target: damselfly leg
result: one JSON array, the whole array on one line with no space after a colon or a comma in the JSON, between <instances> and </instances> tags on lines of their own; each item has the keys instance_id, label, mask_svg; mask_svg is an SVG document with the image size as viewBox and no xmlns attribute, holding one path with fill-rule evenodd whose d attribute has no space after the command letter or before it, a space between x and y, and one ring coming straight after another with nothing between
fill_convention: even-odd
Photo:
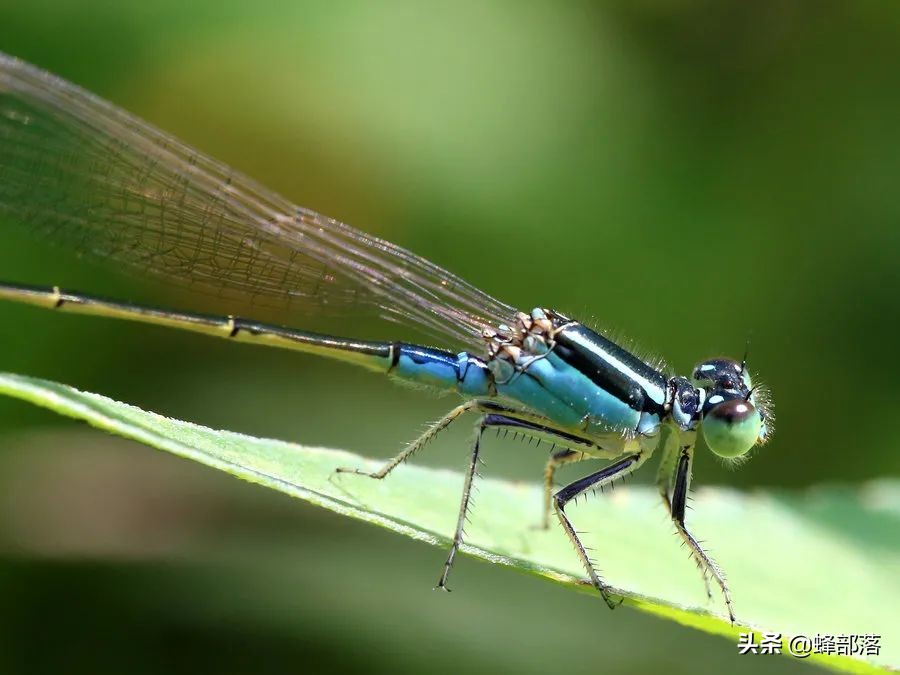
<instances>
[{"instance_id":1,"label":"damselfly leg","mask_svg":"<svg viewBox=\"0 0 900 675\"><path fill-rule=\"evenodd\" d=\"M471 494L473 482L477 472L477 468L480 461L480 445L483 434L487 426L485 421L487 416L483 416L477 423L475 437L473 441L470 464L466 473L456 528L449 553L439 581L436 587L446 591L450 590L446 584L455 559L456 554L462 542L465 524L468 520L468 511L471 501Z\"/></svg>"},{"instance_id":2,"label":"damselfly leg","mask_svg":"<svg viewBox=\"0 0 900 675\"><path fill-rule=\"evenodd\" d=\"M568 449L552 451L545 466L544 475L544 491L543 510L541 528L547 530L550 526L550 518L553 508L553 493L555 473L560 466L581 461L587 458L585 453Z\"/></svg>"},{"instance_id":3,"label":"damselfly leg","mask_svg":"<svg viewBox=\"0 0 900 675\"><path fill-rule=\"evenodd\" d=\"M472 486L480 458L480 445L482 436L486 428L493 425L489 423L490 418L501 411L514 414L514 411L489 401L472 400L458 406L431 426L427 431L409 445L400 453L387 462L382 468L374 472L368 472L352 468L337 468L336 473L351 473L379 480L383 479L431 441L457 419L468 412L475 411L484 413L476 425L476 435L473 443L470 463L465 476L462 496L457 523L449 552L439 581L436 587L449 591L447 581L464 535L464 527L467 519L471 496Z\"/></svg>"},{"instance_id":4,"label":"damselfly leg","mask_svg":"<svg viewBox=\"0 0 900 675\"><path fill-rule=\"evenodd\" d=\"M429 427L424 433L406 447L403 451L392 458L379 470L372 472L368 472L355 468L338 467L335 473L349 473L360 475L379 480L383 479L399 466L410 458L435 438L440 432L444 430L460 417L468 412L481 410L485 405L495 407L492 403L476 400L472 400L457 406L442 418Z\"/></svg>"},{"instance_id":5,"label":"damselfly leg","mask_svg":"<svg viewBox=\"0 0 900 675\"><path fill-rule=\"evenodd\" d=\"M447 560L437 587L448 591L447 581L463 537L471 500L472 487L480 459L481 439L488 428L513 428L528 436L549 438L556 444L564 448L552 454L548 464L554 468L562 464L593 458L603 451L594 440L582 437L555 427L551 422L526 412L504 407L491 401L473 400L456 407L430 427L427 431L377 471L369 472L352 468L337 468L336 472L354 474L381 480L426 445L458 418L468 412L480 412L483 416L478 420L468 469L465 476L457 523ZM593 560L588 556L586 548L565 512L565 505L579 496L594 492L637 469L653 450L642 450L625 456L604 468L563 488L549 499L556 511L559 521L575 548L592 584L612 609L621 603L612 599L609 588L600 578ZM552 472L546 488L548 496L552 490Z\"/></svg>"},{"instance_id":6,"label":"damselfly leg","mask_svg":"<svg viewBox=\"0 0 900 675\"><path fill-rule=\"evenodd\" d=\"M449 591L447 580L458 550L462 542L465 525L468 520L468 511L471 504L471 494L474 477L478 475L477 468L480 462L480 444L485 431L490 428L501 428L513 426L521 430L524 434L540 438L542 436L551 438L558 444L564 443L596 448L595 444L587 439L581 439L568 433L553 429L546 424L540 424L528 419L523 419L512 416L524 414L518 411L508 410L504 413L497 412L501 407L489 402L486 406L494 411L483 415L476 425L476 434L473 442L471 460L465 478L457 525L449 554L440 580L437 587ZM586 457L584 451L562 450L554 454L572 453L573 459L561 461L577 461Z\"/></svg>"},{"instance_id":7,"label":"damselfly leg","mask_svg":"<svg viewBox=\"0 0 900 675\"><path fill-rule=\"evenodd\" d=\"M544 493L541 529L549 529L553 506L552 502L555 473L559 466L589 459L597 459L602 450L595 441L553 428L547 425L495 413L490 416L491 426L507 429L511 428L527 437L550 441L553 447L544 470ZM557 450L558 445L561 449Z\"/></svg>"},{"instance_id":8,"label":"damselfly leg","mask_svg":"<svg viewBox=\"0 0 900 675\"><path fill-rule=\"evenodd\" d=\"M703 549L698 541L686 528L685 521L686 502L690 486L694 444L680 445L676 442L674 446L666 443L657 476L657 484L663 501L681 539L687 546L692 558L703 578L708 598L712 597L709 581L709 575L714 578L722 593L726 604L731 622L735 620L731 598L727 583L721 570L715 562Z\"/></svg>"},{"instance_id":9,"label":"damselfly leg","mask_svg":"<svg viewBox=\"0 0 900 675\"><path fill-rule=\"evenodd\" d=\"M485 426L490 427L516 427L526 433L541 434L554 438L557 444L566 447L583 448L587 450L597 450L598 446L592 440L574 435L555 426L548 420L536 415L504 406L490 400L474 399L459 405L433 424L420 436L378 470L373 472L369 472L354 468L341 467L336 469L336 473L350 473L382 480L401 464L409 459L461 416L469 412L479 412L485 416Z\"/></svg>"},{"instance_id":10,"label":"damselfly leg","mask_svg":"<svg viewBox=\"0 0 900 675\"><path fill-rule=\"evenodd\" d=\"M656 481L660 496L669 517L673 519L672 492L676 469L680 455L681 447L678 436L671 433L663 445L661 452L661 458L657 472ZM707 598L712 599L712 592L707 571L699 562L697 565L703 579ZM690 558L696 562L696 557L692 548Z\"/></svg>"},{"instance_id":11,"label":"damselfly leg","mask_svg":"<svg viewBox=\"0 0 900 675\"><path fill-rule=\"evenodd\" d=\"M622 601L615 602L612 598L609 588L600 578L595 563L588 554L587 549L580 540L577 532L565 512L565 508L568 503L579 496L591 493L633 472L645 461L649 453L643 451L627 455L621 459L586 477L573 482L557 492L553 499L558 518L587 572L591 582L611 609L617 607Z\"/></svg>"}]
</instances>

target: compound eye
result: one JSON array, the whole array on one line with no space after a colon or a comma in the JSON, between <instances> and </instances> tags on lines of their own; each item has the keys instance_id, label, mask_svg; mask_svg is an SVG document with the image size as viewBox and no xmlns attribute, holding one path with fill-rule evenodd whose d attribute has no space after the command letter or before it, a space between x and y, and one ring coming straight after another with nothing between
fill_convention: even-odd
<instances>
[{"instance_id":1,"label":"compound eye","mask_svg":"<svg viewBox=\"0 0 900 675\"><path fill-rule=\"evenodd\" d=\"M762 425L762 418L752 402L739 398L724 401L714 406L705 413L701 426L703 435L711 451L723 458L736 458L748 452L757 442Z\"/></svg>"},{"instance_id":2,"label":"compound eye","mask_svg":"<svg viewBox=\"0 0 900 675\"><path fill-rule=\"evenodd\" d=\"M707 383L711 384L716 390L741 391L743 386L748 380L743 364L728 358L719 358L700 363L694 370L692 377L695 382L708 386Z\"/></svg>"}]
</instances>

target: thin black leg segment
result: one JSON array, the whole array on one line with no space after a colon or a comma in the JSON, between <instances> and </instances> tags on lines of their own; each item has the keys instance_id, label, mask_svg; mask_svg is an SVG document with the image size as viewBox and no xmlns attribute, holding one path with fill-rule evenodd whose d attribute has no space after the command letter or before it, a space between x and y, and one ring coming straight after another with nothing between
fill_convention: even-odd
<instances>
[{"instance_id":1,"label":"thin black leg segment","mask_svg":"<svg viewBox=\"0 0 900 675\"><path fill-rule=\"evenodd\" d=\"M351 473L377 479L383 479L399 466L428 444L444 430L460 417L470 411L483 411L486 407L492 410L495 405L491 402L474 400L460 405L456 407L426 430L421 436L411 443L400 453L391 459L380 469L374 472L369 472L358 469L341 467L336 469L336 473Z\"/></svg>"},{"instance_id":2,"label":"thin black leg segment","mask_svg":"<svg viewBox=\"0 0 900 675\"><path fill-rule=\"evenodd\" d=\"M584 478L580 479L561 489L554 497L554 503L559 521L573 545L593 584L610 608L615 608L621 601L616 602L612 598L608 587L600 578L594 563L565 512L565 506L572 500L579 496L599 489L615 480L632 472L640 466L646 458L645 453L632 453Z\"/></svg>"},{"instance_id":3,"label":"thin black leg segment","mask_svg":"<svg viewBox=\"0 0 900 675\"><path fill-rule=\"evenodd\" d=\"M550 528L550 517L553 507L553 491L555 472L560 466L581 461L588 457L585 453L567 449L563 449L551 453L545 466L544 475L544 486L543 515L541 527L546 530Z\"/></svg>"},{"instance_id":4,"label":"thin black leg segment","mask_svg":"<svg viewBox=\"0 0 900 675\"><path fill-rule=\"evenodd\" d=\"M686 504L691 466L691 457L683 451L678 460L676 468L674 486L672 493L672 516L674 520L682 525L684 524Z\"/></svg>"},{"instance_id":5,"label":"thin black leg segment","mask_svg":"<svg viewBox=\"0 0 900 675\"><path fill-rule=\"evenodd\" d=\"M594 447L593 442L554 429L532 419L523 419L510 416L515 411L506 411L496 405L483 403L478 409L482 411L491 410L479 420L476 426L476 435L473 443L470 463L465 478L457 525L449 554L437 587L449 591L447 581L458 550L462 542L471 500L472 487L480 459L480 444L486 428L504 428L513 427L526 433L541 434L549 436L560 443L573 444L577 443L585 447ZM578 459L572 460L563 459L562 464L566 461L576 461L584 456L582 452L562 450L556 453L567 458L570 453Z\"/></svg>"},{"instance_id":6,"label":"thin black leg segment","mask_svg":"<svg viewBox=\"0 0 900 675\"><path fill-rule=\"evenodd\" d=\"M457 406L435 423L401 452L390 460L380 469L374 472L364 471L360 469L340 467L336 469L336 473L351 473L377 479L383 479L399 466L428 444L456 420L468 412L476 412L484 414L485 427L514 427L548 435L558 439L558 444L573 447L596 448L596 444L589 440L581 438L554 427L550 421L530 413L509 408L489 400L472 400Z\"/></svg>"},{"instance_id":7,"label":"thin black leg segment","mask_svg":"<svg viewBox=\"0 0 900 675\"><path fill-rule=\"evenodd\" d=\"M683 526L687 494L687 486L689 479L690 463L682 460L682 447L677 441L677 436L674 442L667 442L663 448L656 480L661 499L669 516L676 524L677 529L679 518ZM704 584L707 597L711 599L712 595L708 572L704 566L698 564ZM676 518L673 508L673 501L679 505L679 517ZM678 488L678 495L670 494L676 484L682 485ZM693 560L697 560L692 549L691 555ZM679 536L684 538L679 531Z\"/></svg>"},{"instance_id":8,"label":"thin black leg segment","mask_svg":"<svg viewBox=\"0 0 900 675\"><path fill-rule=\"evenodd\" d=\"M447 582L457 552L462 542L467 515L471 500L472 486L479 462L480 446L482 436L487 425L486 418L482 418L476 426L476 433L472 448L470 463L466 473L457 524L451 547L440 578L436 588L448 591Z\"/></svg>"},{"instance_id":9,"label":"thin black leg segment","mask_svg":"<svg viewBox=\"0 0 900 675\"><path fill-rule=\"evenodd\" d=\"M452 410L397 456L387 462L380 470L371 473L358 469L337 469L338 472L354 473L377 479L383 479L462 415L471 411L483 414L477 425L469 466L465 478L457 525L447 559L437 587L446 590L448 578L464 535L464 528L471 503L472 486L480 458L480 446L484 431L491 427L515 428L530 436L545 436L566 449L557 452L549 459L554 470L557 465L590 457L589 450L599 448L594 440L580 437L557 427L550 421L528 412L511 409L491 401L477 400L465 403ZM608 588L600 579L593 563L564 510L567 503L578 496L600 488L636 470L649 454L638 452L629 454L588 477L578 480L559 491L552 499L559 520L575 548L592 582L610 607L618 606L610 596Z\"/></svg>"},{"instance_id":10,"label":"thin black leg segment","mask_svg":"<svg viewBox=\"0 0 900 675\"><path fill-rule=\"evenodd\" d=\"M471 459L466 476L457 524L450 551L437 587L448 591L447 580L463 538L465 525L471 500L472 486L479 462L480 444L485 429L492 427L515 427L527 432L545 434L563 444L575 444L587 448L596 447L593 441L577 437L555 427L551 422L531 413L512 409L488 400L473 400L459 405L434 424L417 439L374 473L353 468L338 468L335 472L356 474L379 480L383 479L430 442L453 422L468 412L478 412L483 414L476 427L476 436L472 449Z\"/></svg>"},{"instance_id":11,"label":"thin black leg segment","mask_svg":"<svg viewBox=\"0 0 900 675\"><path fill-rule=\"evenodd\" d=\"M708 573L715 579L723 595L727 608L730 620L733 624L735 620L732 602L727 584L721 570L713 560L702 548L699 543L687 529L684 522L687 496L690 486L693 446L682 446L675 470L674 484L672 492L671 514L679 535L688 547L692 558L706 581ZM711 593L707 581L707 594Z\"/></svg>"},{"instance_id":12,"label":"thin black leg segment","mask_svg":"<svg viewBox=\"0 0 900 675\"><path fill-rule=\"evenodd\" d=\"M488 414L486 418L487 425L495 427L511 428L525 436L538 438L547 437L551 440L554 449L551 453L545 466L544 475L544 489L542 529L549 529L552 506L553 489L555 473L559 466L593 458L585 452L597 448L596 443L573 434L569 434L540 424L499 414ZM556 446L562 446L562 449L556 450Z\"/></svg>"}]
</instances>

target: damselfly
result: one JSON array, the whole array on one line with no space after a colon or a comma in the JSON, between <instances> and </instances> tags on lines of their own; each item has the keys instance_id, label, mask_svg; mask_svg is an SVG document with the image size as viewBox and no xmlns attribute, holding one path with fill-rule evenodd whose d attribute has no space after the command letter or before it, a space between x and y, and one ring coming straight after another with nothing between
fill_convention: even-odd
<instances>
[{"instance_id":1,"label":"damselfly","mask_svg":"<svg viewBox=\"0 0 900 675\"><path fill-rule=\"evenodd\" d=\"M722 573L685 527L685 510L698 431L715 454L728 459L741 458L772 435L772 419L765 390L753 385L744 362L721 358L700 362L690 378L671 375L640 359L602 335L552 309L538 308L523 314L437 266L397 246L292 203L98 97L19 60L0 54L0 218L81 252L200 288L282 303L286 310L314 315L324 306L374 310L380 316L436 335L455 351L408 343L363 341L268 325L245 319L156 309L45 287L0 283L0 298L69 312L121 318L327 356L406 381L458 393L464 400L376 473L339 469L381 480L466 412L478 415L454 538L437 587L444 589L460 543L485 429L510 429L555 443L544 472L544 527L554 512L593 584L611 608L618 603L600 577L565 509L570 501L636 471L658 447L662 455L657 480L660 496L710 590L709 577L717 582L733 621L732 601ZM589 459L611 460L605 467L554 492L554 473L560 465Z\"/></svg>"}]
</instances>

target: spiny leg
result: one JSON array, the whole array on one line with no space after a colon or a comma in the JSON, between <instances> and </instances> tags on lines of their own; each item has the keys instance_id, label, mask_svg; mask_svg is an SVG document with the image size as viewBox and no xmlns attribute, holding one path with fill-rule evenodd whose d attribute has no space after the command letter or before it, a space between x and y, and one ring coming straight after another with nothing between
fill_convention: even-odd
<instances>
[{"instance_id":1,"label":"spiny leg","mask_svg":"<svg viewBox=\"0 0 900 675\"><path fill-rule=\"evenodd\" d=\"M472 486L479 462L480 444L484 431L487 426L485 416L476 424L476 434L473 443L470 464L466 473L456 529L448 556L439 581L437 587L446 591L450 590L447 586L447 581L457 552L462 541L471 495Z\"/></svg>"},{"instance_id":2,"label":"spiny leg","mask_svg":"<svg viewBox=\"0 0 900 675\"><path fill-rule=\"evenodd\" d=\"M678 441L678 435L672 432L662 445L660 461L656 476L656 484L662 501L665 507L667 513L671 518L672 512L670 497L670 493L675 472L679 448Z\"/></svg>"},{"instance_id":3,"label":"spiny leg","mask_svg":"<svg viewBox=\"0 0 900 675\"><path fill-rule=\"evenodd\" d=\"M379 470L373 473L351 468L337 468L336 472L357 474L376 479L383 479L398 466L414 454L454 421L468 411L477 411L484 414L479 422L469 470L466 477L457 528L449 554L438 587L447 589L446 582L457 551L462 541L463 531L471 496L471 488L479 459L480 441L485 429L489 427L514 426L537 433L545 433L560 442L586 448L598 448L594 441L574 435L556 426L548 420L532 413L513 409L488 400L473 400L456 407L432 426L402 452L388 462Z\"/></svg>"},{"instance_id":4,"label":"spiny leg","mask_svg":"<svg viewBox=\"0 0 900 675\"><path fill-rule=\"evenodd\" d=\"M561 450L551 452L544 470L544 505L542 529L549 529L549 519L552 508L552 494L556 469L562 465L596 457L586 454L590 451L597 451L599 447L596 441L579 436L555 427L542 419L540 423L530 419L524 419L503 414L492 413L487 416L487 426L512 428L526 436L539 439L546 438L552 441L554 447L563 446Z\"/></svg>"},{"instance_id":5,"label":"spiny leg","mask_svg":"<svg viewBox=\"0 0 900 675\"><path fill-rule=\"evenodd\" d=\"M489 401L472 400L458 406L434 424L400 453L389 461L379 470L371 473L359 469L347 468L336 468L337 473L351 473L381 480L432 440L458 418L468 412L472 411L491 412L515 414L513 410ZM479 420L469 468L466 475L458 520L450 551L437 587L449 591L446 583L458 549L462 541L463 531L471 498L471 489L479 460L480 444L488 415Z\"/></svg>"},{"instance_id":6,"label":"spiny leg","mask_svg":"<svg viewBox=\"0 0 900 675\"><path fill-rule=\"evenodd\" d=\"M656 481L660 496L666 509L667 514L674 520L673 510L670 493L675 476L681 449L678 435L673 433L667 440L662 449L662 455L657 474ZM709 579L709 575L704 567L698 564L704 584L705 590L708 598L712 600L712 592ZM692 560L697 560L692 549L691 554Z\"/></svg>"},{"instance_id":7,"label":"spiny leg","mask_svg":"<svg viewBox=\"0 0 900 675\"><path fill-rule=\"evenodd\" d=\"M552 507L554 480L555 473L558 468L563 465L584 460L586 457L585 453L568 449L563 449L551 453L545 466L544 473L544 499L543 510L542 529L549 529L550 525L550 518Z\"/></svg>"},{"instance_id":8,"label":"spiny leg","mask_svg":"<svg viewBox=\"0 0 900 675\"><path fill-rule=\"evenodd\" d=\"M600 488L609 483L634 471L646 460L647 453L637 452L628 455L621 459L586 477L572 483L558 491L554 497L554 503L559 521L573 545L593 585L600 593L604 600L610 608L614 608L620 604L621 600L617 603L612 600L608 586L601 581L594 565L571 522L565 512L565 507L567 503L578 496Z\"/></svg>"},{"instance_id":9,"label":"spiny leg","mask_svg":"<svg viewBox=\"0 0 900 675\"><path fill-rule=\"evenodd\" d=\"M488 402L473 400L462 404L456 407L435 423L400 453L388 461L382 468L375 472L368 472L358 469L341 467L336 469L336 473L350 473L361 475L380 480L384 478L400 465L435 438L438 434L449 426L454 421L469 411L482 409L485 405L494 406Z\"/></svg>"},{"instance_id":10,"label":"spiny leg","mask_svg":"<svg viewBox=\"0 0 900 675\"><path fill-rule=\"evenodd\" d=\"M539 424L531 414L503 408L491 402L482 402L478 409L483 411L490 410L479 421L476 426L476 435L473 443L470 464L465 478L457 525L450 551L437 587L449 591L446 583L457 552L461 544L468 511L471 501L472 484L477 473L481 440L486 429L492 427L513 427L526 433L548 435L558 442L579 445L585 448L597 447L593 441L575 436L554 428L551 423L542 420ZM585 454L579 451L561 451L557 454L571 452L576 458L561 461L577 461L584 458ZM515 418L511 415L522 415Z\"/></svg>"},{"instance_id":11,"label":"spiny leg","mask_svg":"<svg viewBox=\"0 0 900 675\"><path fill-rule=\"evenodd\" d=\"M555 426L548 420L532 413L507 407L490 400L477 399L460 404L435 423L418 438L407 446L403 451L388 461L382 468L375 472L369 472L353 468L337 468L336 473L351 473L381 480L426 445L458 418L468 412L473 411L484 413L486 427L512 426L543 433L553 436L560 444L564 442L574 447L597 448L594 442L571 434Z\"/></svg>"},{"instance_id":12,"label":"spiny leg","mask_svg":"<svg viewBox=\"0 0 900 675\"><path fill-rule=\"evenodd\" d=\"M681 448L677 463L671 505L671 513L673 521L682 540L688 545L692 558L707 581L707 573L714 578L722 592L727 607L730 620L733 625L735 620L732 601L729 590L721 570L713 560L702 548L699 543L687 530L684 523L687 494L690 486L693 446L687 444ZM709 593L708 581L706 589Z\"/></svg>"}]
</instances>

